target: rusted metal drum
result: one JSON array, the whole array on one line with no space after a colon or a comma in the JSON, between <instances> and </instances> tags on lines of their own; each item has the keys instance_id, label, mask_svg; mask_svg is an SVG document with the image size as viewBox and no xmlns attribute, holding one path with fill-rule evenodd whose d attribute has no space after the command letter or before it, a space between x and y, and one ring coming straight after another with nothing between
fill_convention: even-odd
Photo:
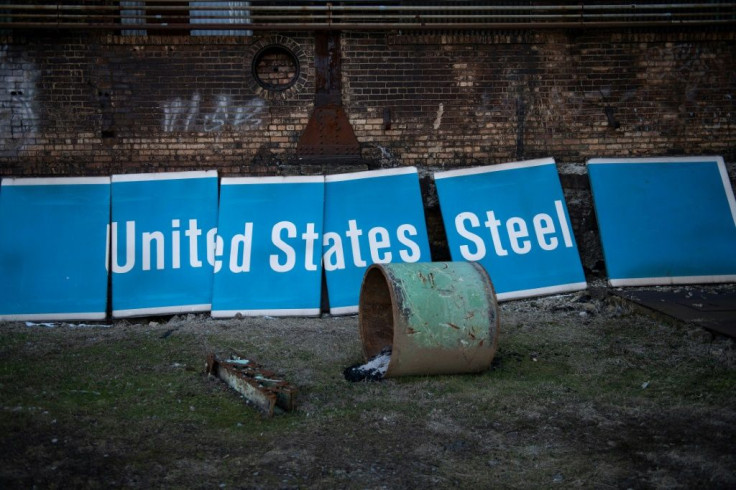
<instances>
[{"instance_id":1,"label":"rusted metal drum","mask_svg":"<svg viewBox=\"0 0 736 490\"><path fill-rule=\"evenodd\" d=\"M497 349L499 325L495 292L488 274L480 264L468 262L433 262L408 264L375 264L369 267L364 276L359 299L359 328L364 356L368 360L378 355L387 347L391 347L391 358L385 376L468 373L488 370Z\"/></svg>"}]
</instances>

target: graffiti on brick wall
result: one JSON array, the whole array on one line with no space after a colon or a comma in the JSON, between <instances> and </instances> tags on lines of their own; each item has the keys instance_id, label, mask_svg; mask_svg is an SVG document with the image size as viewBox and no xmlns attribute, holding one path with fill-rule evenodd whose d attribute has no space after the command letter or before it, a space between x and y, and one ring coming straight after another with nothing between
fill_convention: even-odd
<instances>
[{"instance_id":1,"label":"graffiti on brick wall","mask_svg":"<svg viewBox=\"0 0 736 490\"><path fill-rule=\"evenodd\" d=\"M262 115L266 107L266 103L263 99L256 97L249 99L242 105L234 104L230 95L218 95L208 109L203 108L201 97L198 93L194 93L188 101L179 97L166 101L161 105L163 112L163 120L162 127L164 132L186 131L207 132L214 132L228 129L235 130L244 128L248 129L258 127L262 122Z\"/></svg>"},{"instance_id":2,"label":"graffiti on brick wall","mask_svg":"<svg viewBox=\"0 0 736 490\"><path fill-rule=\"evenodd\" d=\"M7 46L1 46L0 51L0 103L0 152L16 151L24 147L37 132L38 120L35 100L36 94L36 84L39 74L34 64L25 60L17 58L9 51Z\"/></svg>"},{"instance_id":3,"label":"graffiti on brick wall","mask_svg":"<svg viewBox=\"0 0 736 490\"><path fill-rule=\"evenodd\" d=\"M653 47L647 52L646 75L644 79L648 81L638 95L640 99L657 105L662 114L668 114L668 118L661 118L658 123L664 125L677 125L680 131L689 131L688 120L694 117L704 117L711 124L715 126L722 122L728 124L731 119L731 105L722 103L712 104L712 111L704 113L702 108L711 105L706 103L713 94L713 87L732 85L733 78L729 79L732 70L727 57L720 56L704 43L681 43L666 47L658 46ZM668 98L657 97L656 93L663 85L671 93ZM642 125L646 123L655 124L639 115L639 121Z\"/></svg>"}]
</instances>

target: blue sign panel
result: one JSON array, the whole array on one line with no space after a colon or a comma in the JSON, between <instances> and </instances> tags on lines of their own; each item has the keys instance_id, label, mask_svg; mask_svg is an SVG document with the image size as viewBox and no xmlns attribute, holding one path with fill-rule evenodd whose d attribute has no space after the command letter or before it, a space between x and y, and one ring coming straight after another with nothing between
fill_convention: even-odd
<instances>
[{"instance_id":1,"label":"blue sign panel","mask_svg":"<svg viewBox=\"0 0 736 490\"><path fill-rule=\"evenodd\" d=\"M209 311L211 302L213 265L208 249L215 240L217 220L218 181L216 171L202 171L152 174L118 175L112 177L111 263L113 316L117 318L155 314L173 314L187 312Z\"/></svg>"},{"instance_id":2,"label":"blue sign panel","mask_svg":"<svg viewBox=\"0 0 736 490\"><path fill-rule=\"evenodd\" d=\"M733 192L722 157L688 157L684 158L618 159L591 159L587 165L607 270L610 284L614 286L727 282L736 280L736 206Z\"/></svg>"},{"instance_id":3,"label":"blue sign panel","mask_svg":"<svg viewBox=\"0 0 736 490\"><path fill-rule=\"evenodd\" d=\"M431 260L417 169L411 167L405 168L326 176L325 225L323 239L323 260L325 269L331 314L346 314L358 312L358 308L361 282L366 268L373 263L426 262Z\"/></svg>"},{"instance_id":4,"label":"blue sign panel","mask_svg":"<svg viewBox=\"0 0 736 490\"><path fill-rule=\"evenodd\" d=\"M87 178L69 178L3 179L0 195L0 320L100 320L105 318L107 305L106 228L109 222L110 180L107 176Z\"/></svg>"},{"instance_id":5,"label":"blue sign panel","mask_svg":"<svg viewBox=\"0 0 736 490\"><path fill-rule=\"evenodd\" d=\"M479 261L487 270L493 282L499 300L505 300L579 290L587 287L554 160L550 158L435 173L435 179L452 260Z\"/></svg>"},{"instance_id":6,"label":"blue sign panel","mask_svg":"<svg viewBox=\"0 0 736 490\"><path fill-rule=\"evenodd\" d=\"M317 316L320 312L322 266L320 258L324 200L324 177L265 177L223 178L221 184L220 207L217 244L214 251L215 273L212 312L212 317L231 317L236 315Z\"/></svg>"}]
</instances>

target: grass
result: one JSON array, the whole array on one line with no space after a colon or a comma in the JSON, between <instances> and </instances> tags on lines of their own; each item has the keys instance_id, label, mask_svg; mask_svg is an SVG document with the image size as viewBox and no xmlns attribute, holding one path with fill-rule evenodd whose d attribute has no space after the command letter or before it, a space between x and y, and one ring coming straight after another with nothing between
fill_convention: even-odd
<instances>
[{"instance_id":1,"label":"grass","mask_svg":"<svg viewBox=\"0 0 736 490\"><path fill-rule=\"evenodd\" d=\"M340 371L361 359L356 318L216 321L204 317L174 318L166 324L120 322L110 329L28 328L18 324L0 326L0 439L7 450L0 458L0 487L106 487L110 486L368 488L503 486L524 487L693 487L709 480L714 487L736 484L731 470L736 462L731 442L736 434L736 358L732 341L695 334L691 328L669 325L632 313L608 315L602 303L600 314L581 318L578 310L553 310L541 302L521 302L503 306L500 347L491 369L479 374L396 378L377 383L347 383ZM204 357L211 351L239 351L282 374L301 389L298 411L268 420L221 383L204 375Z\"/></svg>"}]
</instances>

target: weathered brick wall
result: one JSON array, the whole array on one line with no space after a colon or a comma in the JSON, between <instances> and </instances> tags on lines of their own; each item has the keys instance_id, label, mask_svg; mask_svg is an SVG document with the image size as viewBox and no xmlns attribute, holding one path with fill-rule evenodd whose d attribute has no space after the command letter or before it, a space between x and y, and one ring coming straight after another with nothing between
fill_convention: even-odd
<instances>
[{"instance_id":1,"label":"weathered brick wall","mask_svg":"<svg viewBox=\"0 0 736 490\"><path fill-rule=\"evenodd\" d=\"M360 144L366 168L412 165L420 167L434 258L448 259L431 174L435 170L553 156L559 163L577 238L588 270L599 271L601 258L583 163L591 157L720 154L727 160L733 181L736 148L736 31L548 31L428 33L352 32L342 33L342 100ZM333 168L301 165L295 156L296 144L307 123L315 99L314 38L310 32L256 33L253 37L123 36L95 33L28 33L0 37L0 176L95 175L218 168L221 174L254 175L332 172ZM271 43L287 45L298 57L302 73L292 87L279 92L262 89L251 76L251 62L258 49Z\"/></svg>"},{"instance_id":2,"label":"weathered brick wall","mask_svg":"<svg viewBox=\"0 0 736 490\"><path fill-rule=\"evenodd\" d=\"M75 175L147 172L218 168L224 173L251 174L279 173L278 164L293 152L299 135L307 123L313 100L311 56L300 47L311 49L311 38L277 34L258 38L132 37L90 35L24 36L5 40L0 71L4 123L0 128L0 175ZM275 93L266 92L253 81L250 63L258 47L270 42L291 45L302 57L302 76L290 91Z\"/></svg>"},{"instance_id":3,"label":"weathered brick wall","mask_svg":"<svg viewBox=\"0 0 736 490\"><path fill-rule=\"evenodd\" d=\"M652 33L572 32L522 32L511 34L399 35L347 34L344 71L348 86L349 111L367 155L411 165L448 167L552 156L562 162L582 162L593 156L630 156L714 153L733 161L736 151L736 102L733 97L736 83L736 52L733 33L656 32ZM387 109L391 114L391 129L382 129L382 116Z\"/></svg>"}]
</instances>

